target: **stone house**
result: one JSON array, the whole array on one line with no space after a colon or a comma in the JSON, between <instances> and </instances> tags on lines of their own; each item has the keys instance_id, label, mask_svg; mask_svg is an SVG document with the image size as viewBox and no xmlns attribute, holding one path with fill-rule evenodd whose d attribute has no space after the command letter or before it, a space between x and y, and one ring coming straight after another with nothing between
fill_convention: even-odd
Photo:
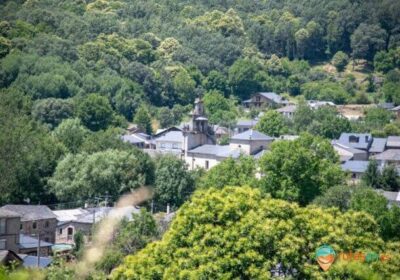
<instances>
[{"instance_id":1,"label":"stone house","mask_svg":"<svg viewBox=\"0 0 400 280\"><path fill-rule=\"evenodd\" d=\"M19 214L21 219L20 229L20 233L23 234L32 236L32 235L36 236L40 233L40 239L46 242L53 243L55 242L55 234L57 223L56 217L53 213L47 206L43 205L13 205L4 205L1 209L12 211Z\"/></svg>"},{"instance_id":2,"label":"stone house","mask_svg":"<svg viewBox=\"0 0 400 280\"><path fill-rule=\"evenodd\" d=\"M19 240L20 220L20 216L18 213L8 210L0 208L0 250L9 250L14 252L18 252L19 248Z\"/></svg>"},{"instance_id":3,"label":"stone house","mask_svg":"<svg viewBox=\"0 0 400 280\"><path fill-rule=\"evenodd\" d=\"M248 108L263 108L270 107L274 108L283 106L288 104L288 101L283 98L279 95L273 92L258 92L260 93L255 93L250 99L243 101L243 105Z\"/></svg>"}]
</instances>

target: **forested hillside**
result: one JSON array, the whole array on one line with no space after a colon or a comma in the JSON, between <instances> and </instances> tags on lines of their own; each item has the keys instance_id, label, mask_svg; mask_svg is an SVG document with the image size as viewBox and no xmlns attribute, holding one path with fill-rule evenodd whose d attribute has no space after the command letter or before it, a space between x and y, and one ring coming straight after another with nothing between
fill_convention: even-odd
<instances>
[{"instance_id":1,"label":"forested hillside","mask_svg":"<svg viewBox=\"0 0 400 280\"><path fill-rule=\"evenodd\" d=\"M389 101L400 104L400 74L398 70L400 53L400 3L396 1L277 1L161 1L149 0L127 1L88 1L30 0L26 1L2 1L0 8L0 69L1 105L0 170L4 170L0 185L5 192L2 201L20 201L28 196L34 201L53 201L47 181L53 174L58 161L67 153L94 153L109 149L125 149L123 144L115 141L115 135L130 122L147 123L143 130L151 132L150 119L161 127L179 124L192 105L196 96L202 95L212 123L230 124L239 114L235 105L258 90L275 91L280 94L303 95L308 99L331 100L338 104ZM358 81L354 75L342 72L361 62L363 72L370 74L365 81ZM373 81L379 76L385 81L376 85ZM325 68L332 61L333 70L328 72ZM320 135L332 135L323 131ZM302 132L300 126L295 132Z\"/></svg>"}]
</instances>

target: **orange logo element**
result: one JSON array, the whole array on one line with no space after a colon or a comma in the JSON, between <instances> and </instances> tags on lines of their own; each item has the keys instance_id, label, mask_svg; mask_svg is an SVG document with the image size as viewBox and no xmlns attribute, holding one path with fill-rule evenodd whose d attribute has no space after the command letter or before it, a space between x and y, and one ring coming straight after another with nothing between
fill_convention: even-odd
<instances>
[{"instance_id":1,"label":"orange logo element","mask_svg":"<svg viewBox=\"0 0 400 280\"><path fill-rule=\"evenodd\" d=\"M325 271L327 271L334 262L336 257L336 254L332 247L331 247L328 245L324 245L316 249L316 259L321 268Z\"/></svg>"}]
</instances>

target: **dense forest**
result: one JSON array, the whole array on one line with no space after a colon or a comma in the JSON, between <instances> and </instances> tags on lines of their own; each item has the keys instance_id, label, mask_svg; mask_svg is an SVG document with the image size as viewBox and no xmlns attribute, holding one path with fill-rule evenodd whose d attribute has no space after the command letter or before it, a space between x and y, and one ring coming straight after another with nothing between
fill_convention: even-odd
<instances>
[{"instance_id":1,"label":"dense forest","mask_svg":"<svg viewBox=\"0 0 400 280\"><path fill-rule=\"evenodd\" d=\"M363 119L352 121L342 117L335 108L328 107L312 110L305 101L311 99L329 101L339 104L377 104L387 102L400 106L400 1L394 0L129 0L18 0L0 2L0 204L13 203L47 204L52 208L75 208L99 195L116 202L120 195L146 185L154 190L152 211L179 210L169 229L159 227L159 218L146 211L150 203L144 205L132 222L123 221L100 260L91 269L91 279L270 279L273 275L293 279L393 279L400 274L400 207L388 207L387 199L372 189L400 191L400 175L391 165L380 170L373 160L357 189L350 185L330 141L344 132L371 132L374 136L400 135L400 124L388 110L374 106L366 109ZM170 155L154 158L124 142L119 137L132 122L150 134L161 128L180 124L191 110L196 97L202 97L211 124L231 126L239 119L260 116L257 110L245 111L239 104L257 91L274 91L297 104L297 111L290 121L272 109L260 117L256 130L275 137L284 134L299 134L295 141L275 141L258 162L251 157L229 158L206 173L202 170L188 171L184 162ZM326 275L316 266L310 265L316 246L327 242L337 250L370 250L389 253L393 257L389 262L367 265L355 263L339 264ZM44 272L44 279L76 279L74 263L67 265L56 259L60 262ZM73 254L79 261L84 253L83 247L75 246ZM6 273L0 267L0 278Z\"/></svg>"}]
</instances>

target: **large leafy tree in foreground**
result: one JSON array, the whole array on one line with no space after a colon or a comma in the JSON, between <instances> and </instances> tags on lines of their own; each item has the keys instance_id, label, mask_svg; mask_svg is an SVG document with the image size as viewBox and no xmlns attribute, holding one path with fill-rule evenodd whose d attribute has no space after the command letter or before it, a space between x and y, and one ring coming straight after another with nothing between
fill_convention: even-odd
<instances>
[{"instance_id":1,"label":"large leafy tree in foreground","mask_svg":"<svg viewBox=\"0 0 400 280\"><path fill-rule=\"evenodd\" d=\"M338 157L330 143L322 138L303 133L299 138L293 141L280 141L274 142L271 146L271 150L262 157L260 161L260 168L263 175L260 185L263 190L269 193L274 197L298 202L302 205L306 205L321 193L333 186L340 184L344 178L344 174L339 165Z\"/></svg>"},{"instance_id":2,"label":"large leafy tree in foreground","mask_svg":"<svg viewBox=\"0 0 400 280\"><path fill-rule=\"evenodd\" d=\"M338 209L323 209L309 206L303 209L296 204L264 197L259 190L248 187L227 187L221 190L211 189L196 193L190 202L184 205L178 213L171 226L161 241L152 243L136 255L128 256L122 265L112 272L112 279L271 279L272 274L293 279L332 279L332 275L323 273L315 260L315 251L321 244L330 244L336 252L351 251L385 251L394 257L384 264L362 265L353 272L348 269L348 278L365 269L378 272L383 278L400 271L400 259L390 249L392 245L384 243L377 234L378 227L372 217L364 213L356 212L341 213ZM331 272L344 277L337 279L347 279L341 266Z\"/></svg>"},{"instance_id":3,"label":"large leafy tree in foreground","mask_svg":"<svg viewBox=\"0 0 400 280\"><path fill-rule=\"evenodd\" d=\"M58 165L50 183L53 191L60 200L77 199L86 199L95 196L109 194L115 196L153 182L154 176L154 169L153 164L147 155L138 150L124 151L110 149L108 150L91 154L83 153L74 155L69 153Z\"/></svg>"}]
</instances>

